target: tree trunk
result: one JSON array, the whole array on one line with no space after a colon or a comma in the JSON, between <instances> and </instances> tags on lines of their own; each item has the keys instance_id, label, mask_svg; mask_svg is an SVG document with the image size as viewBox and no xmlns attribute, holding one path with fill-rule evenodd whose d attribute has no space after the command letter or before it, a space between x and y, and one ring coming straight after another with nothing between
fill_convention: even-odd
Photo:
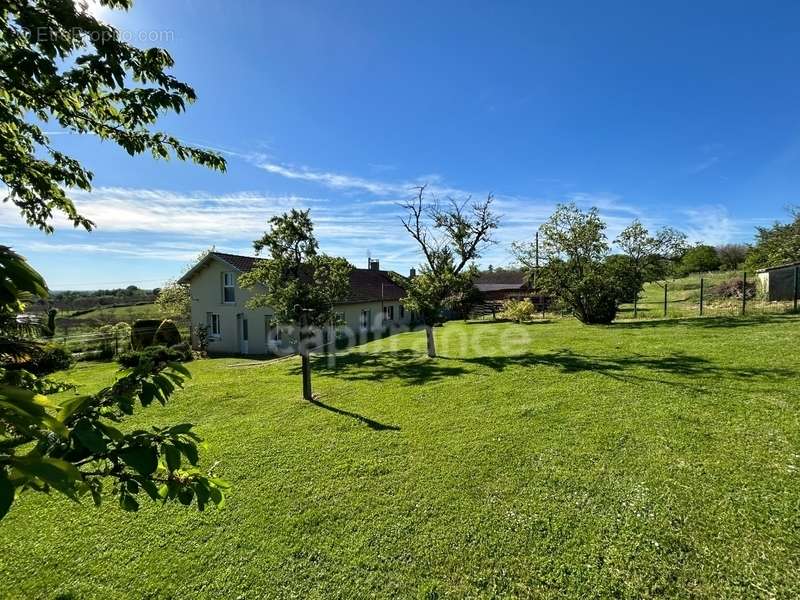
<instances>
[{"instance_id":1,"label":"tree trunk","mask_svg":"<svg viewBox=\"0 0 800 600\"><path fill-rule=\"evenodd\" d=\"M301 350L302 374L303 398L309 401L313 399L311 380L311 369L308 349L304 347Z\"/></svg>"},{"instance_id":2,"label":"tree trunk","mask_svg":"<svg viewBox=\"0 0 800 600\"><path fill-rule=\"evenodd\" d=\"M427 342L427 353L430 358L436 358L435 338L434 340L433 326L426 324L425 327Z\"/></svg>"}]
</instances>

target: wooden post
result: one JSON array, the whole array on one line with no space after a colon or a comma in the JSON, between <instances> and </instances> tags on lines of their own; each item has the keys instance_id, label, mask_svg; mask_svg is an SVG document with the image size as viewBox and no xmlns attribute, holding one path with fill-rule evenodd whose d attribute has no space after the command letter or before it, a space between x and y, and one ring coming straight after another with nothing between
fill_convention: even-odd
<instances>
[{"instance_id":1,"label":"wooden post","mask_svg":"<svg viewBox=\"0 0 800 600\"><path fill-rule=\"evenodd\" d=\"M301 324L299 347L301 357L303 398L309 401L313 399L311 380L311 373L309 351L307 341L308 338L307 315L303 313Z\"/></svg>"},{"instance_id":2,"label":"wooden post","mask_svg":"<svg viewBox=\"0 0 800 600\"><path fill-rule=\"evenodd\" d=\"M701 277L700 282L700 316L703 316L704 308L704 278Z\"/></svg>"},{"instance_id":3,"label":"wooden post","mask_svg":"<svg viewBox=\"0 0 800 600\"><path fill-rule=\"evenodd\" d=\"M668 284L665 280L664 287L664 305L663 312L665 318L667 316L668 306Z\"/></svg>"},{"instance_id":4,"label":"wooden post","mask_svg":"<svg viewBox=\"0 0 800 600\"><path fill-rule=\"evenodd\" d=\"M800 266L795 266L794 273L794 283L793 306L793 311L796 312L798 311L798 299L800 296Z\"/></svg>"},{"instance_id":5,"label":"wooden post","mask_svg":"<svg viewBox=\"0 0 800 600\"><path fill-rule=\"evenodd\" d=\"M741 314L744 315L746 314L747 289L747 274L746 270L743 274L743 281L742 304L742 310Z\"/></svg>"}]
</instances>

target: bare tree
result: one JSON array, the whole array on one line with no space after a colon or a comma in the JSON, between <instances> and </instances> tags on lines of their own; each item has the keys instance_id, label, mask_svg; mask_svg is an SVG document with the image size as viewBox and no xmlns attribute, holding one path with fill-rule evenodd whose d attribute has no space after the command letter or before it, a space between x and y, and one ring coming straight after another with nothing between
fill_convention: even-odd
<instances>
[{"instance_id":1,"label":"bare tree","mask_svg":"<svg viewBox=\"0 0 800 600\"><path fill-rule=\"evenodd\" d=\"M499 217L490 210L494 198L490 193L484 202L473 202L470 197L460 202L450 197L444 206L435 198L430 202L426 201L426 186L416 188L416 197L400 205L407 211L407 215L402 221L404 228L419 245L425 260L418 275L411 279L401 282L407 291L403 303L408 309L416 312L426 329L428 356L435 358L436 354L433 326L441 317L441 312L450 299L462 294L467 287L472 285L477 271L472 263L492 243L491 232L498 227Z\"/></svg>"}]
</instances>

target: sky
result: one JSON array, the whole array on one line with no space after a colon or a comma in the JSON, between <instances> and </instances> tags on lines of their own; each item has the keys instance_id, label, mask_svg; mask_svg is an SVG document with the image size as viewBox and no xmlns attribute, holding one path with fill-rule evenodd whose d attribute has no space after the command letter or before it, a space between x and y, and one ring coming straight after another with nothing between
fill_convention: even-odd
<instances>
[{"instance_id":1,"label":"sky","mask_svg":"<svg viewBox=\"0 0 800 600\"><path fill-rule=\"evenodd\" d=\"M135 285L151 288L181 275L199 253L213 245L219 251L249 254L272 216L293 208L310 208L321 250L365 268L368 256L403 274L421 261L418 251L402 227L399 203L410 198L416 185L427 184L432 198L481 199L492 192L501 221L494 244L479 261L482 266L511 264L510 242L529 240L558 203L573 201L585 209L596 205L607 222L609 240L636 217L652 228L668 225L684 230L695 243L751 242L756 226L788 219L788 207L799 204L800 174L800 2L417 2L202 0L137 0L129 13L94 8L136 45L167 47L177 63L171 73L195 87L199 100L181 115L165 115L158 126L186 142L220 150L229 162L224 175L192 164L129 156L113 144L48 128L55 144L94 172L94 191L72 195L80 211L98 224L95 231L74 230L61 219L53 236L26 227L11 204L0 204L0 236L45 275L51 289L91 289Z\"/></svg>"}]
</instances>

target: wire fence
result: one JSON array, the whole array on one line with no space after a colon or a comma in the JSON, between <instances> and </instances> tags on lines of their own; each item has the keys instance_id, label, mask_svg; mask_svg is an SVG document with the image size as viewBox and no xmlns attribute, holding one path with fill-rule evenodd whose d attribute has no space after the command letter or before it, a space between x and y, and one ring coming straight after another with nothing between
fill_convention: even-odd
<instances>
[{"instance_id":1,"label":"wire fence","mask_svg":"<svg viewBox=\"0 0 800 600\"><path fill-rule=\"evenodd\" d=\"M113 330L105 332L96 330L92 331L82 331L71 333L69 328L65 328L50 339L63 345L73 356L77 360L111 359L131 348L131 337L129 333ZM190 342L190 328L188 323L176 323L182 339Z\"/></svg>"},{"instance_id":2,"label":"wire fence","mask_svg":"<svg viewBox=\"0 0 800 600\"><path fill-rule=\"evenodd\" d=\"M675 281L665 281L648 286L638 302L621 305L618 319L679 318L695 316L730 316L780 314L797 312L800 298L800 268L795 266L792 281L778 295L769 293L764 280L757 274L743 272L736 274L711 274L694 278L690 277Z\"/></svg>"}]
</instances>

